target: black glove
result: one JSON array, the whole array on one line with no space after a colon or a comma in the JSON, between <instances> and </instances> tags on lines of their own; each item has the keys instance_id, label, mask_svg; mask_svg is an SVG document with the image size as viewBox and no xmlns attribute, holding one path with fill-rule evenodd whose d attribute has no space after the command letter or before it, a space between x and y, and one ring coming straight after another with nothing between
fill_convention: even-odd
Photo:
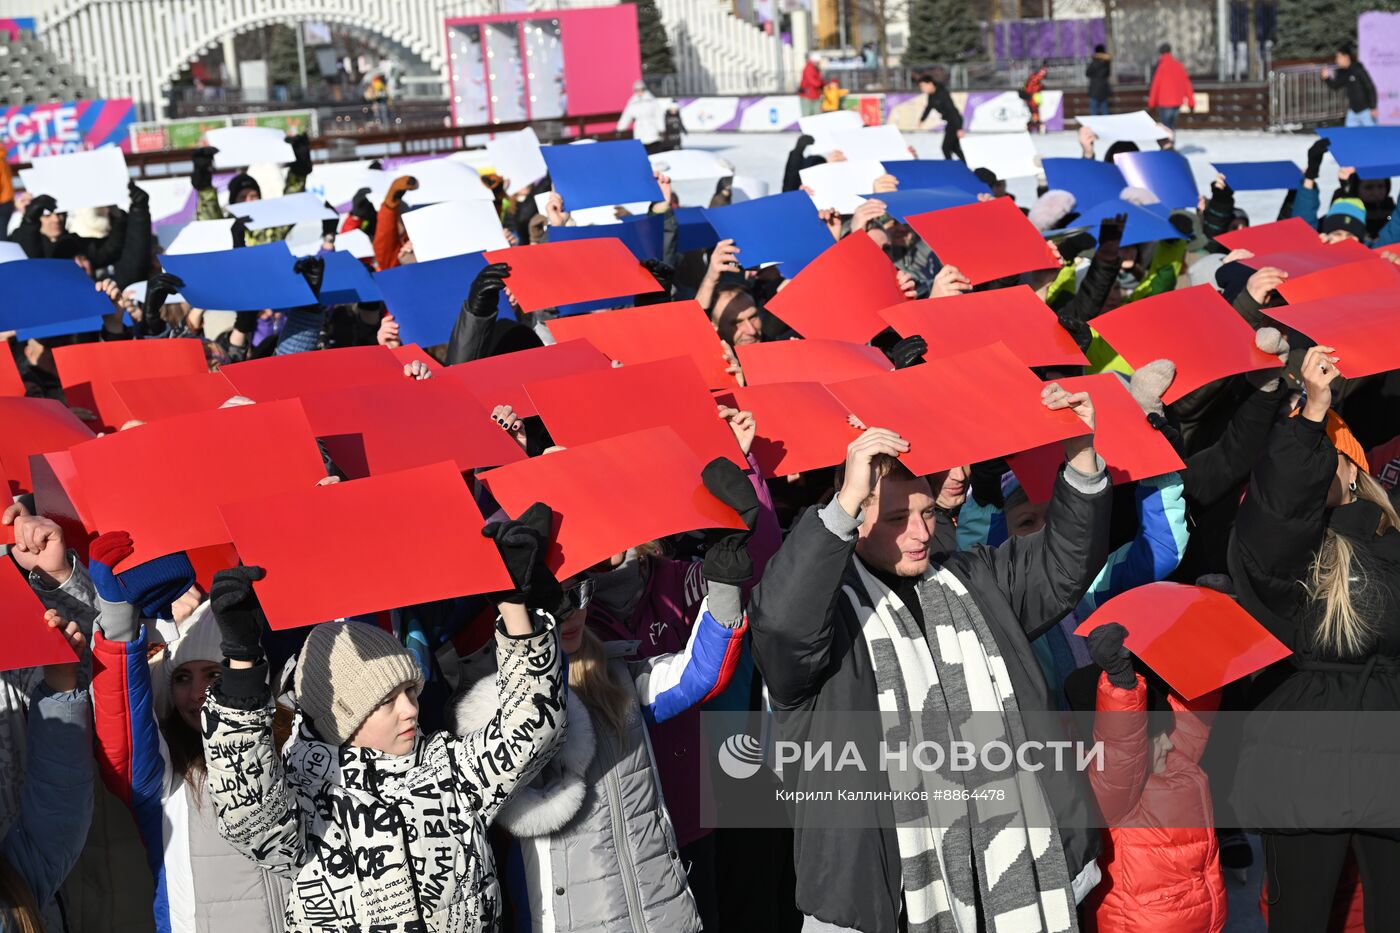
<instances>
[{"instance_id":1,"label":"black glove","mask_svg":"<svg viewBox=\"0 0 1400 933\"><path fill-rule=\"evenodd\" d=\"M669 265L657 259L647 259L640 264L655 278L663 291L670 293L675 274L675 269Z\"/></svg>"},{"instance_id":2,"label":"black glove","mask_svg":"<svg viewBox=\"0 0 1400 933\"><path fill-rule=\"evenodd\" d=\"M973 463L969 472L969 490L975 501L983 507L994 506L999 509L1004 508L1004 499L1001 482L1003 476L1008 469L1005 459L998 458L993 460Z\"/></svg>"},{"instance_id":3,"label":"black glove","mask_svg":"<svg viewBox=\"0 0 1400 933\"><path fill-rule=\"evenodd\" d=\"M141 188L132 180L128 185L129 198L130 204L128 213L140 210L140 211L149 212L149 194Z\"/></svg>"},{"instance_id":4,"label":"black glove","mask_svg":"<svg viewBox=\"0 0 1400 933\"><path fill-rule=\"evenodd\" d=\"M1316 181L1319 175L1323 158L1330 147L1330 140L1326 138L1320 138L1308 149L1307 166L1303 177Z\"/></svg>"},{"instance_id":5,"label":"black glove","mask_svg":"<svg viewBox=\"0 0 1400 933\"><path fill-rule=\"evenodd\" d=\"M1136 685L1136 676L1132 664L1132 653L1124 644L1124 640L1128 634L1126 628L1118 623L1107 623L1091 631L1087 636L1088 648L1091 657L1105 672L1113 685L1122 689L1133 689Z\"/></svg>"},{"instance_id":6,"label":"black glove","mask_svg":"<svg viewBox=\"0 0 1400 933\"><path fill-rule=\"evenodd\" d=\"M225 659L256 662L264 656L259 637L266 626L266 618L252 584L265 576L265 570L256 566L241 566L216 572L210 590L210 605L221 633L221 649Z\"/></svg>"},{"instance_id":7,"label":"black glove","mask_svg":"<svg viewBox=\"0 0 1400 933\"><path fill-rule=\"evenodd\" d=\"M334 216L322 221L322 237L333 237L337 234L340 221L338 213L328 201L323 204Z\"/></svg>"},{"instance_id":8,"label":"black glove","mask_svg":"<svg viewBox=\"0 0 1400 933\"><path fill-rule=\"evenodd\" d=\"M243 248L247 245L246 240L247 231L246 224L246 219L242 217L235 218L230 230L233 248Z\"/></svg>"},{"instance_id":9,"label":"black glove","mask_svg":"<svg viewBox=\"0 0 1400 933\"><path fill-rule=\"evenodd\" d=\"M323 283L325 263L323 258L319 256L307 256L299 258L295 263L293 271L304 278L314 295L319 299L321 287Z\"/></svg>"},{"instance_id":10,"label":"black glove","mask_svg":"<svg viewBox=\"0 0 1400 933\"><path fill-rule=\"evenodd\" d=\"M897 370L924 363L924 356L928 348L925 338L920 335L915 335L901 340L888 350L886 354Z\"/></svg>"},{"instance_id":11,"label":"black glove","mask_svg":"<svg viewBox=\"0 0 1400 933\"><path fill-rule=\"evenodd\" d=\"M1146 414L1146 418L1150 426L1160 432L1169 442L1181 457L1185 461L1184 442L1180 432L1165 416L1154 411Z\"/></svg>"},{"instance_id":12,"label":"black glove","mask_svg":"<svg viewBox=\"0 0 1400 933\"><path fill-rule=\"evenodd\" d=\"M180 278L167 272L161 272L149 279L143 311L143 325L147 334L154 336L165 332L167 325L161 317L161 310L171 295L175 294L185 284Z\"/></svg>"},{"instance_id":13,"label":"black glove","mask_svg":"<svg viewBox=\"0 0 1400 933\"><path fill-rule=\"evenodd\" d=\"M195 149L191 155L193 166L191 174L191 182L194 189L198 191L212 187L212 178L214 167L214 157L218 150L213 147L206 146Z\"/></svg>"},{"instance_id":14,"label":"black glove","mask_svg":"<svg viewBox=\"0 0 1400 933\"><path fill-rule=\"evenodd\" d=\"M1100 223L1098 243L1100 248L1107 246L1115 250L1120 248L1128 219L1126 214L1120 214L1104 218Z\"/></svg>"},{"instance_id":15,"label":"black glove","mask_svg":"<svg viewBox=\"0 0 1400 933\"><path fill-rule=\"evenodd\" d=\"M44 215L57 212L57 201L51 196L42 194L33 198L25 210L23 217L23 223L37 226Z\"/></svg>"},{"instance_id":16,"label":"black glove","mask_svg":"<svg viewBox=\"0 0 1400 933\"><path fill-rule=\"evenodd\" d=\"M490 317L497 313L499 296L511 271L507 263L493 263L481 270L471 284L469 295L463 307L476 317Z\"/></svg>"},{"instance_id":17,"label":"black glove","mask_svg":"<svg viewBox=\"0 0 1400 933\"><path fill-rule=\"evenodd\" d=\"M514 589L488 594L494 603L522 602L530 609L542 609L559 618L564 614L565 597L561 586L545 563L552 526L552 511L547 505L536 501L516 520L489 523L482 530L482 536L493 539L513 583Z\"/></svg>"},{"instance_id":18,"label":"black glove","mask_svg":"<svg viewBox=\"0 0 1400 933\"><path fill-rule=\"evenodd\" d=\"M233 329L243 334L251 336L256 331L260 313L259 311L254 310L252 311L240 311L236 313L234 325Z\"/></svg>"},{"instance_id":19,"label":"black glove","mask_svg":"<svg viewBox=\"0 0 1400 933\"><path fill-rule=\"evenodd\" d=\"M815 143L815 138L807 134L803 134L798 137L793 150L799 153L804 153L807 148Z\"/></svg>"},{"instance_id":20,"label":"black glove","mask_svg":"<svg viewBox=\"0 0 1400 933\"><path fill-rule=\"evenodd\" d=\"M738 585L748 582L753 574L752 560L746 547L755 527L761 506L752 484L741 469L727 458L717 457L706 465L702 472L702 480L707 490L719 500L737 511L746 526L745 530L725 529L708 529L703 572L706 579L717 582Z\"/></svg>"},{"instance_id":21,"label":"black glove","mask_svg":"<svg viewBox=\"0 0 1400 933\"><path fill-rule=\"evenodd\" d=\"M1071 315L1063 314L1057 314L1057 319L1060 325L1071 335L1081 352L1087 353L1092 343L1093 335L1091 328L1087 323Z\"/></svg>"},{"instance_id":22,"label":"black glove","mask_svg":"<svg viewBox=\"0 0 1400 933\"><path fill-rule=\"evenodd\" d=\"M287 142L293 150L294 160L288 168L288 173L303 178L307 177L312 171L312 164L308 137L305 133L286 137Z\"/></svg>"}]
</instances>

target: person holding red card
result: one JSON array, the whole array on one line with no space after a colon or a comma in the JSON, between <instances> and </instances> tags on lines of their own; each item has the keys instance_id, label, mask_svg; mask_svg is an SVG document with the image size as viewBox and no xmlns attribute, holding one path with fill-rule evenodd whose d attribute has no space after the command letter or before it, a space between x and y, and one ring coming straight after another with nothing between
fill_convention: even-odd
<instances>
[{"instance_id":1,"label":"person holding red card","mask_svg":"<svg viewBox=\"0 0 1400 933\"><path fill-rule=\"evenodd\" d=\"M491 523L481 532L494 540L512 580L512 590L491 594L499 609L496 638L498 710L487 727L465 736L419 736L417 695L425 680L413 657L395 637L374 625L347 620L313 626L295 667L296 739L282 757L274 749L268 668L260 640L266 625L252 584L265 574L259 567L238 567L215 575L210 600L221 634L225 666L202 710L208 787L224 838L262 868L296 875L285 918L289 929L308 929L332 915L337 926L470 933L497 929L501 898L486 828L517 787L528 782L555 752L567 726L563 664L554 623L566 612L565 594L544 563L552 512L537 502L519 520Z\"/></svg>"},{"instance_id":2,"label":"person holding red card","mask_svg":"<svg viewBox=\"0 0 1400 933\"><path fill-rule=\"evenodd\" d=\"M1243 606L1295 653L1291 660L1257 678L1230 801L1245 825L1263 829L1270 901L1270 933L1324 929L1348 852L1354 852L1361 872L1368 930L1400 927L1400 833L1400 808L1393 790L1400 743L1391 727L1368 724L1367 711L1400 711L1400 518L1382 486L1365 471L1365 450L1331 408L1338 360L1329 346L1309 348L1300 367L1306 400L1298 413L1275 424L1241 505L1229 554L1231 574Z\"/></svg>"},{"instance_id":3,"label":"person holding red card","mask_svg":"<svg viewBox=\"0 0 1400 933\"><path fill-rule=\"evenodd\" d=\"M1055 708L1027 643L1073 608L1107 556L1111 492L1091 435L1064 441L1068 464L1057 479L1045 530L1033 537L930 561L936 490L942 480L913 476L898 460L911 444L891 430L871 427L850 445L837 495L824 509L807 511L774 557L753 595L749 616L756 663L764 676L783 740L804 742L816 714L879 710L887 749L931 716L961 723L977 711L984 728L1018 745L1063 729L1031 713ZM1088 788L1078 775L1049 767L1009 778L997 808L999 832L984 826L973 797L934 797L937 774L911 767L880 776L898 796L853 814L847 803L836 826L808 813L810 794L843 790L845 777L834 769L810 768L797 774L797 905L808 918L806 929L883 933L900 929L902 915L919 919L920 929L998 927L1015 915L1046 932L1074 930L1076 905L1098 881L1099 834L1087 825ZM1070 409L1092 430L1094 406L1086 393L1070 394L1053 384L1044 387L1042 403L1051 410ZM1052 827L1048 846L1035 846L1024 830L1029 826ZM1000 880L993 886L982 881L993 864ZM969 795L977 780L963 777ZM951 810L932 801L952 799Z\"/></svg>"}]
</instances>

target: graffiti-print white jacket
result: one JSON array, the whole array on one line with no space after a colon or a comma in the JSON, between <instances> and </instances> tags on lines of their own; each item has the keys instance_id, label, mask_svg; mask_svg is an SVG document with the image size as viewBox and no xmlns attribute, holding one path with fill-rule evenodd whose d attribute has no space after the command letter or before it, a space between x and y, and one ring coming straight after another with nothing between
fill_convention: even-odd
<instances>
[{"instance_id":1,"label":"graffiti-print white jacket","mask_svg":"<svg viewBox=\"0 0 1400 933\"><path fill-rule=\"evenodd\" d=\"M485 829L515 789L530 780L555 751L565 729L565 679L553 623L544 615L545 629L536 634L515 639L497 628L499 710L486 727L459 738L445 732L417 741L413 753L401 756L324 743L298 721L298 733L279 760L272 743L272 709L240 710L218 701L213 690L203 710L208 787L224 838L259 865L295 876L287 910L287 932L468 933L494 929L499 915L499 886Z\"/></svg>"}]
</instances>

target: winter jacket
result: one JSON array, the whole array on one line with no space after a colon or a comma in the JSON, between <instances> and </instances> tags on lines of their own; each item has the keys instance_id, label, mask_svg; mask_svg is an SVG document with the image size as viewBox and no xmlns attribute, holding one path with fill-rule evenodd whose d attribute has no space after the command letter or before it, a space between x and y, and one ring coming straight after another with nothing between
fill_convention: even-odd
<instances>
[{"instance_id":1,"label":"winter jacket","mask_svg":"<svg viewBox=\"0 0 1400 933\"><path fill-rule=\"evenodd\" d=\"M664 129L665 112L660 101L648 92L632 96L623 108L617 127L618 132L624 132L631 129L633 137L645 145L649 145L660 140Z\"/></svg>"},{"instance_id":2,"label":"winter jacket","mask_svg":"<svg viewBox=\"0 0 1400 933\"><path fill-rule=\"evenodd\" d=\"M157 929L163 933L281 933L291 878L258 867L220 837L211 798L172 768L153 694L151 666L147 663L147 630L142 626L131 641L106 638L98 631L93 644L96 666L93 687L98 759L105 785L129 807L145 842L147 860L156 881L154 908ZM185 625L194 625L210 607L205 601Z\"/></svg>"},{"instance_id":3,"label":"winter jacket","mask_svg":"<svg viewBox=\"0 0 1400 933\"><path fill-rule=\"evenodd\" d=\"M1107 100L1110 96L1111 56L1106 53L1095 53L1092 59L1086 67L1085 74L1088 79L1088 97L1093 100Z\"/></svg>"},{"instance_id":4,"label":"winter jacket","mask_svg":"<svg viewBox=\"0 0 1400 933\"><path fill-rule=\"evenodd\" d=\"M1343 729L1337 718L1273 714L1285 711L1400 711L1400 533L1392 529L1377 537L1380 507L1363 499L1331 510L1324 505L1337 468L1337 453L1322 424L1302 416L1280 419L1272 429L1266 454L1258 461L1239 512L1229 553L1229 566L1241 604L1294 654L1253 681L1253 708L1244 725L1244 739L1231 801L1245 828L1275 829L1400 827L1400 808L1388 763L1400 755L1400 738L1392 730L1367 729L1364 737L1355 734L1364 722ZM1322 610L1302 585L1328 529L1348 540L1365 581L1363 592L1353 584L1355 603L1377 630L1371 646L1358 654L1342 655L1313 645Z\"/></svg>"},{"instance_id":5,"label":"winter jacket","mask_svg":"<svg viewBox=\"0 0 1400 933\"><path fill-rule=\"evenodd\" d=\"M1153 108L1190 106L1194 110L1195 102L1193 87L1185 66L1169 53L1164 53L1158 60L1149 89L1148 107Z\"/></svg>"},{"instance_id":6,"label":"winter jacket","mask_svg":"<svg viewBox=\"0 0 1400 933\"><path fill-rule=\"evenodd\" d=\"M962 115L956 106L946 86L938 85L932 94L927 95L925 106L919 120L921 127L931 113L936 111L944 121L946 132L955 132L963 128L964 122Z\"/></svg>"},{"instance_id":7,"label":"winter jacket","mask_svg":"<svg viewBox=\"0 0 1400 933\"><path fill-rule=\"evenodd\" d=\"M1352 112L1362 112L1377 109L1377 91L1369 73L1361 61L1354 59L1349 67L1336 69L1326 82L1333 90L1345 90L1348 108Z\"/></svg>"},{"instance_id":8,"label":"winter jacket","mask_svg":"<svg viewBox=\"0 0 1400 933\"><path fill-rule=\"evenodd\" d=\"M820 513L812 508L799 519L752 594L749 619L755 661L764 678L783 739L802 742L801 723L813 717L784 715L787 711L821 713L877 710L876 682L855 609L841 593L841 582L853 558L859 517L853 519L835 501ZM1103 470L1094 477L1057 478L1043 531L1009 541L998 549L982 547L949 555L942 566L964 585L995 637L1030 738L1053 739L1040 731L1049 718L1025 714L1055 708L1029 643L1072 609L1107 556L1111 494ZM843 807L843 819L859 829L802 826L800 810L794 839L798 909L821 920L867 933L893 933L899 926L902 880L893 811L889 801L857 801ZM1095 858L1099 845L1091 794L1082 779L1047 768L1040 782L1054 810L1070 877L1077 878ZM796 775L796 793L838 791L842 775L814 770Z\"/></svg>"},{"instance_id":9,"label":"winter jacket","mask_svg":"<svg viewBox=\"0 0 1400 933\"><path fill-rule=\"evenodd\" d=\"M624 735L619 736L605 718L585 707L577 693L570 692L569 724L561 752L501 810L497 825L513 836L512 862L518 859L524 871L503 873L526 880L509 891L518 933L698 933L701 925L661 789L647 728L719 695L735 672L742 651L745 627L726 628L704 610L683 652L630 663L612 660L608 671L615 682L626 686L631 699ZM454 705L454 733L479 728L494 712L496 699L488 684L478 680Z\"/></svg>"},{"instance_id":10,"label":"winter jacket","mask_svg":"<svg viewBox=\"0 0 1400 933\"><path fill-rule=\"evenodd\" d=\"M683 652L690 638L693 623L699 616L707 588L702 563L655 557L647 562L648 573L641 596L629 618L618 618L597 599L590 603L588 621L589 629L628 662ZM651 735L665 797L681 845L687 845L711 832L700 825L700 795L703 784L700 709L685 710L667 722L652 726ZM769 490L756 461L751 456L749 476L762 507L748 548L754 567L753 580L760 580L768 562L781 543L781 535ZM750 668L746 651L743 665L733 688L747 696Z\"/></svg>"},{"instance_id":11,"label":"winter jacket","mask_svg":"<svg viewBox=\"0 0 1400 933\"><path fill-rule=\"evenodd\" d=\"M212 220L229 219L233 217L219 202L218 192L213 186L197 190L196 220ZM245 236L245 243L249 246L260 245L285 240L294 225L286 225L255 230L247 230ZM282 195L289 195L306 191L306 177L290 170L285 179Z\"/></svg>"},{"instance_id":12,"label":"winter jacket","mask_svg":"<svg viewBox=\"0 0 1400 933\"><path fill-rule=\"evenodd\" d=\"M1285 204L1281 219L1296 217L1303 219L1314 227L1319 227L1320 193L1316 186L1310 187L1304 185L1294 190L1292 199ZM1392 214L1370 245L1379 247L1400 243L1400 210Z\"/></svg>"},{"instance_id":13,"label":"winter jacket","mask_svg":"<svg viewBox=\"0 0 1400 933\"><path fill-rule=\"evenodd\" d=\"M564 672L553 620L540 613L541 626L534 634L514 638L497 625L499 710L487 727L461 739L444 732L417 740L411 753L394 757L372 749L325 744L298 715L295 734L279 759L273 745L268 690L259 698L230 696L223 680L212 689L203 711L208 784L223 837L261 867L295 875L286 921L288 933L383 931L387 933L471 933L493 929L499 917L499 887L486 829L519 784L527 783L556 749L566 725Z\"/></svg>"},{"instance_id":14,"label":"winter jacket","mask_svg":"<svg viewBox=\"0 0 1400 933\"><path fill-rule=\"evenodd\" d=\"M50 902L83 849L91 816L93 796L93 771L90 766L91 710L87 689L58 693L41 684L33 699L28 719L27 766L17 819L0 842L0 852L40 905ZM0 912L0 933L14 933L7 912Z\"/></svg>"},{"instance_id":15,"label":"winter jacket","mask_svg":"<svg viewBox=\"0 0 1400 933\"><path fill-rule=\"evenodd\" d=\"M373 245L376 264L379 272L399 266L399 253L408 241L406 234L400 230L400 209L386 203L382 203L376 217Z\"/></svg>"},{"instance_id":16,"label":"winter jacket","mask_svg":"<svg viewBox=\"0 0 1400 933\"><path fill-rule=\"evenodd\" d=\"M800 80L799 91L799 97L808 100L818 100L821 96L824 83L820 69L814 62L808 61L804 67Z\"/></svg>"},{"instance_id":17,"label":"winter jacket","mask_svg":"<svg viewBox=\"0 0 1400 933\"><path fill-rule=\"evenodd\" d=\"M1155 933L1169 930L1184 933L1221 933L1227 916L1227 899L1220 867L1209 778L1198 764L1210 734L1209 719L1200 715L1218 708L1218 691L1187 704L1171 693L1167 697L1175 716L1164 772L1152 773L1153 750L1147 727L1147 687L1140 674L1132 690L1113 686L1105 673L1099 676L1093 739L1104 747L1103 769L1087 769L1094 792L1108 826L1101 863L1107 879L1084 902L1085 933Z\"/></svg>"}]
</instances>

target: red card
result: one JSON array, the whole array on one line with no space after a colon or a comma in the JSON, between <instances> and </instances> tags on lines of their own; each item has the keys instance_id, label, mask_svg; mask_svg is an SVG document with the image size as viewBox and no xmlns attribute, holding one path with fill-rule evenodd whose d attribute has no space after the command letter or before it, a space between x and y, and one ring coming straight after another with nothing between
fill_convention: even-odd
<instances>
[{"instance_id":1,"label":"red card","mask_svg":"<svg viewBox=\"0 0 1400 933\"><path fill-rule=\"evenodd\" d=\"M806 338L844 340L863 344L886 328L879 311L907 300L897 283L896 269L879 246L862 231L846 237L824 252L807 266L767 303L766 308Z\"/></svg>"},{"instance_id":2,"label":"red card","mask_svg":"<svg viewBox=\"0 0 1400 933\"><path fill-rule=\"evenodd\" d=\"M752 412L755 416L756 436L751 451L765 476L779 477L835 465L844 461L848 444L860 433L848 423L849 410L819 382L793 382L742 388L717 396L721 404Z\"/></svg>"},{"instance_id":3,"label":"red card","mask_svg":"<svg viewBox=\"0 0 1400 933\"><path fill-rule=\"evenodd\" d=\"M968 293L954 297L905 302L882 310L879 315L902 336L923 335L929 346L926 360L950 355L998 341L1005 343L1027 366L1084 366L1088 362L1071 336L1058 322L1056 315L1028 286L1018 285L1010 288Z\"/></svg>"},{"instance_id":4,"label":"red card","mask_svg":"<svg viewBox=\"0 0 1400 933\"><path fill-rule=\"evenodd\" d=\"M217 410L226 401L239 393L221 372L205 373L119 381L112 383L112 389L125 407L130 417L145 422L151 422L181 415Z\"/></svg>"},{"instance_id":5,"label":"red card","mask_svg":"<svg viewBox=\"0 0 1400 933\"><path fill-rule=\"evenodd\" d=\"M693 300L623 309L557 318L547 325L559 344L584 338L612 360L630 365L657 361L678 355L688 355L693 360L709 388L735 388L735 378L727 373L723 344L700 305Z\"/></svg>"},{"instance_id":6,"label":"red card","mask_svg":"<svg viewBox=\"0 0 1400 933\"><path fill-rule=\"evenodd\" d=\"M927 242L943 264L954 266L975 285L1003 277L1035 270L1057 268L1060 264L1042 236L1010 198L995 198L987 201L910 216L906 222Z\"/></svg>"},{"instance_id":7,"label":"red card","mask_svg":"<svg viewBox=\"0 0 1400 933\"><path fill-rule=\"evenodd\" d=\"M567 343L528 349L476 360L446 368L441 377L459 380L489 411L500 405L510 405L518 416L527 417L538 414L524 387L526 383L549 378L611 369L612 365L607 357L586 340L575 340Z\"/></svg>"},{"instance_id":8,"label":"red card","mask_svg":"<svg viewBox=\"0 0 1400 933\"><path fill-rule=\"evenodd\" d=\"M1310 248L1259 254L1242 262L1255 270L1271 266L1284 270L1291 276L1300 277L1339 265L1365 261L1372 262L1378 261L1375 254L1357 241L1351 238L1334 244L1318 244Z\"/></svg>"},{"instance_id":9,"label":"red card","mask_svg":"<svg viewBox=\"0 0 1400 933\"><path fill-rule=\"evenodd\" d=\"M1228 250L1246 249L1258 256L1266 253L1307 251L1322 246L1318 231L1301 218L1294 217L1283 220L1244 228L1219 235L1214 239Z\"/></svg>"},{"instance_id":10,"label":"red card","mask_svg":"<svg viewBox=\"0 0 1400 933\"><path fill-rule=\"evenodd\" d=\"M1104 624L1117 621L1129 631L1125 644L1188 702L1289 656L1291 652L1231 598L1214 590L1174 583L1160 582L1133 588L1103 604L1075 630L1082 636Z\"/></svg>"},{"instance_id":11,"label":"red card","mask_svg":"<svg viewBox=\"0 0 1400 933\"><path fill-rule=\"evenodd\" d=\"M999 343L894 372L827 386L832 393L868 427L882 427L896 431L910 443L910 450L900 459L915 475L926 475L1089 433L1073 412L1047 410L1041 403L1042 382L1003 344Z\"/></svg>"},{"instance_id":12,"label":"red card","mask_svg":"<svg viewBox=\"0 0 1400 933\"><path fill-rule=\"evenodd\" d=\"M512 267L507 286L516 303L526 312L589 301L653 293L662 290L657 282L620 240L613 237L581 240L535 244L485 252L484 257L488 263L506 262Z\"/></svg>"},{"instance_id":13,"label":"red card","mask_svg":"<svg viewBox=\"0 0 1400 933\"><path fill-rule=\"evenodd\" d=\"M29 584L24 573L9 557L0 558L0 607L5 621L3 637L0 637L0 672L76 661L75 654L63 636L44 622L45 608Z\"/></svg>"},{"instance_id":14,"label":"red card","mask_svg":"<svg viewBox=\"0 0 1400 933\"><path fill-rule=\"evenodd\" d=\"M312 487L325 476L322 460L299 400L241 406L171 418L76 445L71 452L82 486L82 495L99 532L122 530L130 532L136 552L121 563L128 567L177 551L229 542L230 538L219 516L218 506L260 493L273 494ZM166 481L172 463L188 462L175 483ZM279 517L280 528L290 524Z\"/></svg>"},{"instance_id":15,"label":"red card","mask_svg":"<svg viewBox=\"0 0 1400 933\"><path fill-rule=\"evenodd\" d=\"M747 385L752 386L818 380L828 384L894 370L893 366L880 350L872 347L843 341L819 340L786 340L746 345L735 348L743 368Z\"/></svg>"},{"instance_id":16,"label":"red card","mask_svg":"<svg viewBox=\"0 0 1400 933\"><path fill-rule=\"evenodd\" d=\"M165 339L86 343L53 348L54 359L69 405L89 409L96 414L102 430L116 430L135 417L112 387L115 381L161 377L207 374L209 370L201 342L193 339Z\"/></svg>"},{"instance_id":17,"label":"red card","mask_svg":"<svg viewBox=\"0 0 1400 933\"><path fill-rule=\"evenodd\" d=\"M60 526L68 546L76 550L80 559L87 562L90 542L96 537L95 525L80 496L78 480L71 454L68 450L34 455L29 460L33 479L36 512L52 520Z\"/></svg>"},{"instance_id":18,"label":"red card","mask_svg":"<svg viewBox=\"0 0 1400 933\"><path fill-rule=\"evenodd\" d=\"M1095 448L1105 461L1112 482L1119 483L1158 476L1186 467L1167 438L1148 424L1144 413L1120 378L1111 372L1087 376L1057 379L1058 384L1068 392L1087 391L1093 403L1096 417ZM1049 501L1055 477L1064 461L1064 451L1058 443L1010 455L1008 462L1032 502Z\"/></svg>"},{"instance_id":19,"label":"red card","mask_svg":"<svg viewBox=\"0 0 1400 933\"><path fill-rule=\"evenodd\" d=\"M0 357L0 397L22 397L26 395L26 390L14 359L12 348L10 342L5 342Z\"/></svg>"},{"instance_id":20,"label":"red card","mask_svg":"<svg viewBox=\"0 0 1400 933\"><path fill-rule=\"evenodd\" d=\"M459 596L509 589L512 583L493 542L480 534L483 521L466 483L453 463L442 462L347 483L299 489L260 499L222 505L220 512L244 563L263 567L267 576L254 585L272 629L284 629ZM404 541L404 515L412 515L411 543Z\"/></svg>"},{"instance_id":21,"label":"red card","mask_svg":"<svg viewBox=\"0 0 1400 933\"><path fill-rule=\"evenodd\" d=\"M535 501L543 501L556 512L556 524L547 564L563 580L623 550L664 536L698 529L743 527L737 513L705 491L700 475L708 458L698 455L673 429L660 426L578 446L490 471L480 478L508 515L518 516ZM626 502L599 491L626 490Z\"/></svg>"},{"instance_id":22,"label":"red card","mask_svg":"<svg viewBox=\"0 0 1400 933\"><path fill-rule=\"evenodd\" d=\"M429 355L417 344L408 344L390 349L397 360L402 364L406 365L412 362L417 361L424 363L431 370L437 372L444 369L443 365Z\"/></svg>"},{"instance_id":23,"label":"red card","mask_svg":"<svg viewBox=\"0 0 1400 933\"><path fill-rule=\"evenodd\" d=\"M74 445L93 438L95 433L76 418L70 410L57 401L46 399L0 397L0 465L12 483L11 491L21 494L33 491L29 457L34 454L66 450Z\"/></svg>"},{"instance_id":24,"label":"red card","mask_svg":"<svg viewBox=\"0 0 1400 933\"><path fill-rule=\"evenodd\" d=\"M240 394L258 402L295 398L305 394L355 386L404 380L403 365L388 348L378 345L335 349L275 356L224 366L220 371Z\"/></svg>"},{"instance_id":25,"label":"red card","mask_svg":"<svg viewBox=\"0 0 1400 933\"><path fill-rule=\"evenodd\" d=\"M188 549L186 553L195 572L196 583L205 593L209 593L213 577L219 571L236 567L240 564L238 552L231 542L207 547Z\"/></svg>"},{"instance_id":26,"label":"red card","mask_svg":"<svg viewBox=\"0 0 1400 933\"><path fill-rule=\"evenodd\" d=\"M1397 288L1400 284L1400 268L1390 262L1372 258L1364 260L1335 266L1312 273L1290 278L1279 286L1278 290L1290 304L1295 305L1316 299L1351 293Z\"/></svg>"},{"instance_id":27,"label":"red card","mask_svg":"<svg viewBox=\"0 0 1400 933\"><path fill-rule=\"evenodd\" d=\"M1176 366L1176 377L1163 399L1168 405L1201 386L1221 378L1245 372L1279 368L1279 359L1256 348L1253 330L1210 284L1178 289L1127 304L1094 319L1093 328L1134 368L1158 359L1170 359Z\"/></svg>"},{"instance_id":28,"label":"red card","mask_svg":"<svg viewBox=\"0 0 1400 933\"><path fill-rule=\"evenodd\" d=\"M351 479L394 472L446 460L455 462L461 471L513 462L525 458L525 453L490 417L488 412L460 382L436 377L420 381L401 378L395 382L347 388L308 395L301 400L313 433L322 440L335 464Z\"/></svg>"},{"instance_id":29,"label":"red card","mask_svg":"<svg viewBox=\"0 0 1400 933\"><path fill-rule=\"evenodd\" d=\"M669 425L705 462L722 455L746 470L748 466L727 423L718 417L717 406L689 357L675 357L665 360L530 383L525 387L556 444L572 447L650 427Z\"/></svg>"},{"instance_id":30,"label":"red card","mask_svg":"<svg viewBox=\"0 0 1400 933\"><path fill-rule=\"evenodd\" d=\"M15 543L14 529L12 525L0 525L0 545L11 545ZM3 491L6 498L0 501L0 506L8 507L10 486L8 478L4 476L2 469L0 467L0 491Z\"/></svg>"},{"instance_id":31,"label":"red card","mask_svg":"<svg viewBox=\"0 0 1400 933\"><path fill-rule=\"evenodd\" d=\"M1400 289L1392 288L1381 290L1332 296L1302 303L1266 309L1269 316L1323 345L1335 348L1339 373L1351 379L1400 368Z\"/></svg>"}]
</instances>

